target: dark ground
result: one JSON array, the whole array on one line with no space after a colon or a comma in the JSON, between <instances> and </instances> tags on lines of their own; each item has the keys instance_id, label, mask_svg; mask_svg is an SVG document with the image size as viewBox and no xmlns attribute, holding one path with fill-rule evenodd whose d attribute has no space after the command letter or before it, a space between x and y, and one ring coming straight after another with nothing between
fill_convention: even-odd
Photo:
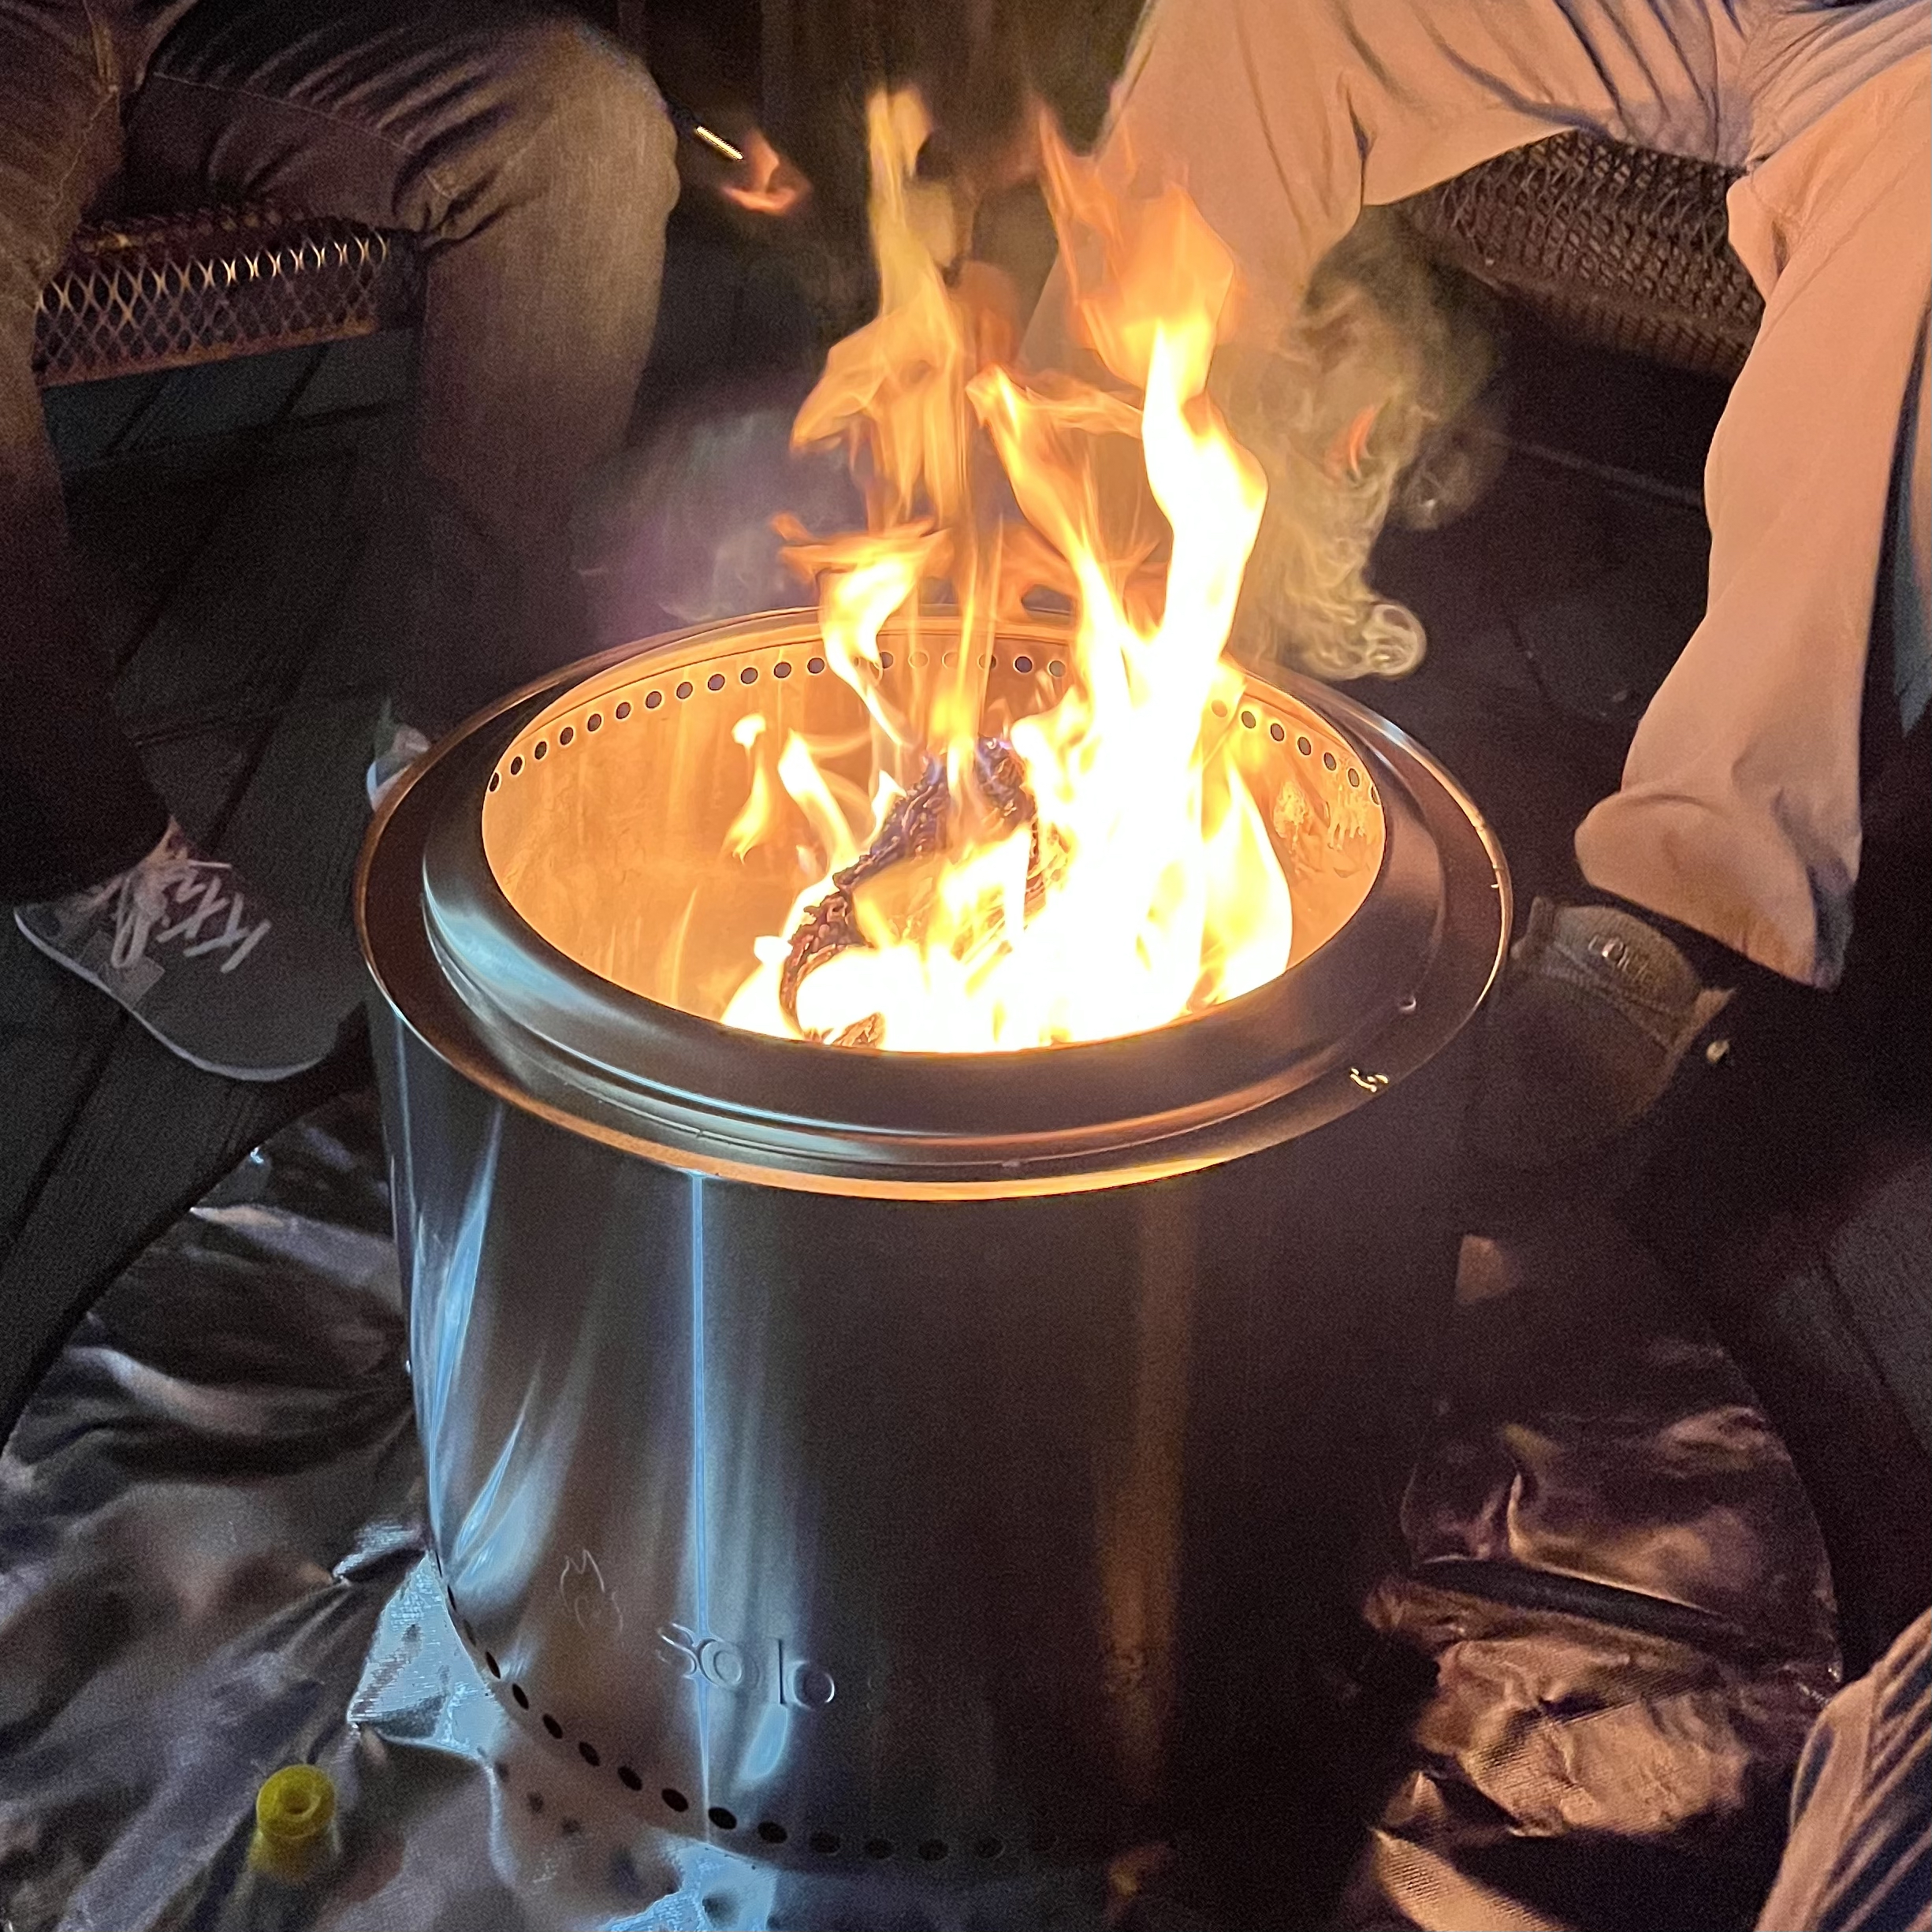
<instances>
[{"instance_id":1,"label":"dark ground","mask_svg":"<svg viewBox=\"0 0 1932 1932\"><path fill-rule=\"evenodd\" d=\"M272 889L346 925L354 858L367 821L361 779L383 690L378 639L385 593L370 543L406 413L409 342L382 339L54 393L47 401L96 612L121 663L119 700L157 778L190 832ZM1847 986L1830 1002L1796 993L1739 1021L1733 1053L1696 1084L1623 1215L1739 1354L1792 1444L1826 1528L1856 1666L1923 1606L1932 1564L1932 1328L1925 1315L1932 1219L1922 811L1909 802L1868 856L1857 953ZM1424 618L1431 650L1412 680L1361 691L1455 769L1503 836L1524 911L1532 893L1576 894L1570 829L1615 780L1629 732L1700 610L1707 540L1697 486L1722 385L1557 344L1524 323L1506 342L1512 447L1496 482L1472 512L1442 531L1387 536L1377 576ZM325 1096L368 1078L359 1043L306 1078L267 1089L227 1084L184 1066L102 998L32 953L6 921L0 940L0 1426L74 1318L125 1260L255 1143ZM669 284L653 392L680 395L721 358L758 363L796 353L800 331L758 277L687 240Z\"/></svg>"}]
</instances>

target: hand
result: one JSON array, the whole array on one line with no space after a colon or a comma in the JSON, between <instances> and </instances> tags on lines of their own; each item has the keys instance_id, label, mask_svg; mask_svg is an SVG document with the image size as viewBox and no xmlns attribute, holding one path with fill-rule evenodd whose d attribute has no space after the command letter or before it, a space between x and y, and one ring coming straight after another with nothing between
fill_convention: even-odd
<instances>
[{"instance_id":1,"label":"hand","mask_svg":"<svg viewBox=\"0 0 1932 1932\"><path fill-rule=\"evenodd\" d=\"M810 181L774 147L760 130L754 127L739 143L744 158L731 170L720 192L739 207L756 214L783 218L801 207L811 194Z\"/></svg>"}]
</instances>

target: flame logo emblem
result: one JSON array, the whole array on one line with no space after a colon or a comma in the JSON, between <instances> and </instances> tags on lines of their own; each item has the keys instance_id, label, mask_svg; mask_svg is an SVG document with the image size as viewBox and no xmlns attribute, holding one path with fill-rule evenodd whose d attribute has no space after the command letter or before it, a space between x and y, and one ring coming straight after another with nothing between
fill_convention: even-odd
<instances>
[{"instance_id":1,"label":"flame logo emblem","mask_svg":"<svg viewBox=\"0 0 1932 1932\"><path fill-rule=\"evenodd\" d=\"M580 1629L588 1634L601 1631L616 1635L623 1629L623 1614L616 1598L610 1593L597 1561L586 1548L565 1561L559 1579L559 1593Z\"/></svg>"}]
</instances>

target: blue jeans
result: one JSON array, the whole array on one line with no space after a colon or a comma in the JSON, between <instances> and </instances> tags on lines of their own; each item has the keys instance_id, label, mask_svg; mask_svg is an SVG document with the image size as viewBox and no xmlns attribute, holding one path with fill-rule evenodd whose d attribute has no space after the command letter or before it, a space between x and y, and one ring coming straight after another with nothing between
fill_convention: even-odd
<instances>
[{"instance_id":1,"label":"blue jeans","mask_svg":"<svg viewBox=\"0 0 1932 1932\"><path fill-rule=\"evenodd\" d=\"M257 196L422 237L428 277L419 360L410 542L419 565L408 609L396 612L394 680L401 714L433 731L584 648L569 556L569 516L579 481L620 442L655 323L665 220L677 194L673 131L648 74L579 20L501 0L345 0L336 6L270 0L0 0L0 901L43 897L111 877L153 846L167 818L110 705L110 667L84 628L68 552L60 487L29 366L35 303L85 211L117 182L135 204L167 207Z\"/></svg>"}]
</instances>

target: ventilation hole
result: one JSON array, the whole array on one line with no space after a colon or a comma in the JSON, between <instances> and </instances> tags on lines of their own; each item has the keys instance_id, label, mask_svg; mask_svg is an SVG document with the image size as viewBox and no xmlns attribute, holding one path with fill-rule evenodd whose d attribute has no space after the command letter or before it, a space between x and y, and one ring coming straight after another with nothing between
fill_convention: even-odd
<instances>
[{"instance_id":1,"label":"ventilation hole","mask_svg":"<svg viewBox=\"0 0 1932 1932\"><path fill-rule=\"evenodd\" d=\"M459 1615L457 1603L453 1594L453 1590L446 1585L446 1596L452 1617Z\"/></svg>"},{"instance_id":2,"label":"ventilation hole","mask_svg":"<svg viewBox=\"0 0 1932 1932\"><path fill-rule=\"evenodd\" d=\"M553 1738L560 1740L564 1735L563 1728L553 1714L547 1712L542 1714L542 1722L544 1728Z\"/></svg>"},{"instance_id":3,"label":"ventilation hole","mask_svg":"<svg viewBox=\"0 0 1932 1932\"><path fill-rule=\"evenodd\" d=\"M911 654L911 662L915 668L925 668L930 663L929 654L925 650L917 650Z\"/></svg>"},{"instance_id":4,"label":"ventilation hole","mask_svg":"<svg viewBox=\"0 0 1932 1932\"><path fill-rule=\"evenodd\" d=\"M511 776L515 776L522 773L525 762L520 755L512 758L509 768Z\"/></svg>"},{"instance_id":5,"label":"ventilation hole","mask_svg":"<svg viewBox=\"0 0 1932 1932\"><path fill-rule=\"evenodd\" d=\"M586 720L586 728L589 732L594 733L601 730L604 721L601 713L591 713Z\"/></svg>"},{"instance_id":6,"label":"ventilation hole","mask_svg":"<svg viewBox=\"0 0 1932 1932\"><path fill-rule=\"evenodd\" d=\"M1337 769L1338 762L1333 751L1324 751L1322 760L1324 769L1331 772Z\"/></svg>"},{"instance_id":7,"label":"ventilation hole","mask_svg":"<svg viewBox=\"0 0 1932 1932\"><path fill-rule=\"evenodd\" d=\"M707 689L713 693L723 690L725 682L724 676L720 672L714 672L709 676L706 681Z\"/></svg>"},{"instance_id":8,"label":"ventilation hole","mask_svg":"<svg viewBox=\"0 0 1932 1932\"><path fill-rule=\"evenodd\" d=\"M996 1837L985 1837L977 1841L973 1848L975 1855L981 1859L988 1860L997 1859L1004 1850L1003 1841Z\"/></svg>"},{"instance_id":9,"label":"ventilation hole","mask_svg":"<svg viewBox=\"0 0 1932 1932\"><path fill-rule=\"evenodd\" d=\"M501 1673L497 1662L493 1653L486 1651L484 1654L484 1660L492 1677L501 1678Z\"/></svg>"},{"instance_id":10,"label":"ventilation hole","mask_svg":"<svg viewBox=\"0 0 1932 1932\"><path fill-rule=\"evenodd\" d=\"M548 745L546 741L538 740L533 748L533 755L535 760L541 761L547 757Z\"/></svg>"},{"instance_id":11,"label":"ventilation hole","mask_svg":"<svg viewBox=\"0 0 1932 1932\"><path fill-rule=\"evenodd\" d=\"M1029 673L1033 670L1033 661L1029 657L1023 654L1014 657L1013 662L1014 670L1022 675Z\"/></svg>"},{"instance_id":12,"label":"ventilation hole","mask_svg":"<svg viewBox=\"0 0 1932 1932\"><path fill-rule=\"evenodd\" d=\"M1240 715L1241 723L1245 728L1253 729L1256 728L1257 722L1256 716L1252 710L1244 709Z\"/></svg>"},{"instance_id":13,"label":"ventilation hole","mask_svg":"<svg viewBox=\"0 0 1932 1932\"><path fill-rule=\"evenodd\" d=\"M520 1684L513 1683L511 1686L511 1695L519 1707L527 1711L530 1707L530 1701L527 1693Z\"/></svg>"},{"instance_id":14,"label":"ventilation hole","mask_svg":"<svg viewBox=\"0 0 1932 1932\"><path fill-rule=\"evenodd\" d=\"M1277 743L1284 742L1286 736L1285 728L1279 721L1276 720L1271 723L1269 729L1271 739Z\"/></svg>"},{"instance_id":15,"label":"ventilation hole","mask_svg":"<svg viewBox=\"0 0 1932 1932\"><path fill-rule=\"evenodd\" d=\"M668 1808L676 1813L681 1814L689 1810L689 1800L682 1792L674 1788L665 1788L661 1793L661 1800Z\"/></svg>"},{"instance_id":16,"label":"ventilation hole","mask_svg":"<svg viewBox=\"0 0 1932 1932\"><path fill-rule=\"evenodd\" d=\"M822 1856L834 1856L840 1850L842 1841L838 1833L821 1830L812 1833L809 1841L811 1848L814 1852Z\"/></svg>"},{"instance_id":17,"label":"ventilation hole","mask_svg":"<svg viewBox=\"0 0 1932 1932\"><path fill-rule=\"evenodd\" d=\"M1312 748L1311 740L1305 735L1297 736L1296 742L1297 752L1305 758L1312 754Z\"/></svg>"},{"instance_id":18,"label":"ventilation hole","mask_svg":"<svg viewBox=\"0 0 1932 1932\"><path fill-rule=\"evenodd\" d=\"M661 707L664 701L663 692L658 690L653 690L647 694L645 702L646 710L653 711ZM620 718L627 715L629 709L628 704L619 705L617 714Z\"/></svg>"},{"instance_id":19,"label":"ventilation hole","mask_svg":"<svg viewBox=\"0 0 1932 1932\"><path fill-rule=\"evenodd\" d=\"M560 1822L560 1833L566 1837L579 1836L583 1831L581 1822L575 1818L565 1818Z\"/></svg>"},{"instance_id":20,"label":"ventilation hole","mask_svg":"<svg viewBox=\"0 0 1932 1932\"><path fill-rule=\"evenodd\" d=\"M687 700L692 694L694 687L687 679L680 682L676 688L675 694L679 701Z\"/></svg>"},{"instance_id":21,"label":"ventilation hole","mask_svg":"<svg viewBox=\"0 0 1932 1932\"><path fill-rule=\"evenodd\" d=\"M946 668L951 668L956 665L958 660L958 653L955 650L947 650L943 653L942 664Z\"/></svg>"},{"instance_id":22,"label":"ventilation hole","mask_svg":"<svg viewBox=\"0 0 1932 1932\"><path fill-rule=\"evenodd\" d=\"M573 727L566 726L560 732L558 740L560 748L567 746L574 741L575 733Z\"/></svg>"},{"instance_id":23,"label":"ventilation hole","mask_svg":"<svg viewBox=\"0 0 1932 1932\"><path fill-rule=\"evenodd\" d=\"M981 668L988 668L996 661L985 653L981 653L979 657L978 662Z\"/></svg>"},{"instance_id":24,"label":"ventilation hole","mask_svg":"<svg viewBox=\"0 0 1932 1932\"><path fill-rule=\"evenodd\" d=\"M464 1620L462 1625L463 1632L467 1644L473 1648L476 1647L478 1641L473 1625L467 1620Z\"/></svg>"},{"instance_id":25,"label":"ventilation hole","mask_svg":"<svg viewBox=\"0 0 1932 1932\"><path fill-rule=\"evenodd\" d=\"M529 1810L534 1815L540 1815L544 1811L545 1801L542 1793L536 1790L527 1793L526 1801Z\"/></svg>"},{"instance_id":26,"label":"ventilation hole","mask_svg":"<svg viewBox=\"0 0 1932 1932\"><path fill-rule=\"evenodd\" d=\"M620 721L626 720L631 714L632 708L629 700L620 701L615 709L614 716ZM662 703L662 692L653 691L646 697L646 709L655 709Z\"/></svg>"},{"instance_id":27,"label":"ventilation hole","mask_svg":"<svg viewBox=\"0 0 1932 1932\"><path fill-rule=\"evenodd\" d=\"M822 672L825 667L825 661L821 657L815 656L808 660L806 668L810 675L817 676Z\"/></svg>"},{"instance_id":28,"label":"ventilation hole","mask_svg":"<svg viewBox=\"0 0 1932 1932\"><path fill-rule=\"evenodd\" d=\"M922 1861L931 1863L939 1862L945 1859L947 1855L948 1848L944 1841L931 1840L921 1843L918 1848L918 1856Z\"/></svg>"},{"instance_id":29,"label":"ventilation hole","mask_svg":"<svg viewBox=\"0 0 1932 1932\"><path fill-rule=\"evenodd\" d=\"M887 650L881 650L879 654L879 661L881 669L890 669L895 663L894 653Z\"/></svg>"},{"instance_id":30,"label":"ventilation hole","mask_svg":"<svg viewBox=\"0 0 1932 1932\"><path fill-rule=\"evenodd\" d=\"M880 1862L892 1857L893 1848L890 1841L875 1837L866 1841L864 1848L865 1856Z\"/></svg>"},{"instance_id":31,"label":"ventilation hole","mask_svg":"<svg viewBox=\"0 0 1932 1932\"><path fill-rule=\"evenodd\" d=\"M761 1841L774 1845L784 1844L788 1837L788 1833L784 1826L773 1821L767 1820L760 1822L757 1827L757 1834Z\"/></svg>"},{"instance_id":32,"label":"ventilation hole","mask_svg":"<svg viewBox=\"0 0 1932 1932\"><path fill-rule=\"evenodd\" d=\"M780 661L774 665L772 674L775 679L783 680L789 678L791 674L793 667L789 661Z\"/></svg>"},{"instance_id":33,"label":"ventilation hole","mask_svg":"<svg viewBox=\"0 0 1932 1932\"><path fill-rule=\"evenodd\" d=\"M1372 802L1378 805L1381 802L1378 787L1372 783L1369 787L1369 793Z\"/></svg>"},{"instance_id":34,"label":"ventilation hole","mask_svg":"<svg viewBox=\"0 0 1932 1932\"><path fill-rule=\"evenodd\" d=\"M1056 679L1063 678L1065 674L1065 665L1062 661L1055 660L1049 662L1047 668L1050 676Z\"/></svg>"},{"instance_id":35,"label":"ventilation hole","mask_svg":"<svg viewBox=\"0 0 1932 1932\"><path fill-rule=\"evenodd\" d=\"M588 1765L594 1769L601 1764L601 1755L594 1745L587 1741L580 1741L578 1748L581 1756Z\"/></svg>"},{"instance_id":36,"label":"ventilation hole","mask_svg":"<svg viewBox=\"0 0 1932 1932\"><path fill-rule=\"evenodd\" d=\"M499 1782L508 1785L510 1777L510 1768L506 1760L498 1759L493 1761L492 1767L493 1772Z\"/></svg>"},{"instance_id":37,"label":"ventilation hole","mask_svg":"<svg viewBox=\"0 0 1932 1932\"><path fill-rule=\"evenodd\" d=\"M493 793L498 790L501 784L501 773L493 772L488 782L488 791Z\"/></svg>"},{"instance_id":38,"label":"ventilation hole","mask_svg":"<svg viewBox=\"0 0 1932 1932\"><path fill-rule=\"evenodd\" d=\"M1212 714L1218 718L1224 720L1230 715L1228 707L1225 702L1215 699L1212 706Z\"/></svg>"},{"instance_id":39,"label":"ventilation hole","mask_svg":"<svg viewBox=\"0 0 1932 1932\"><path fill-rule=\"evenodd\" d=\"M742 684L748 686L755 683L758 679L759 674L756 666L747 665L740 669L739 680Z\"/></svg>"},{"instance_id":40,"label":"ventilation hole","mask_svg":"<svg viewBox=\"0 0 1932 1932\"><path fill-rule=\"evenodd\" d=\"M642 1779L634 1769L627 1765L618 1766L617 1776L620 1781L627 1789L634 1792L642 1790Z\"/></svg>"},{"instance_id":41,"label":"ventilation hole","mask_svg":"<svg viewBox=\"0 0 1932 1932\"><path fill-rule=\"evenodd\" d=\"M721 1830L730 1831L736 1829L737 1821L735 1814L727 1808L720 1806L713 1806L707 1810L706 1816L711 1825Z\"/></svg>"},{"instance_id":42,"label":"ventilation hole","mask_svg":"<svg viewBox=\"0 0 1932 1932\"><path fill-rule=\"evenodd\" d=\"M1359 787L1361 782L1361 774L1356 768L1351 767L1347 769L1346 776L1351 787Z\"/></svg>"}]
</instances>

